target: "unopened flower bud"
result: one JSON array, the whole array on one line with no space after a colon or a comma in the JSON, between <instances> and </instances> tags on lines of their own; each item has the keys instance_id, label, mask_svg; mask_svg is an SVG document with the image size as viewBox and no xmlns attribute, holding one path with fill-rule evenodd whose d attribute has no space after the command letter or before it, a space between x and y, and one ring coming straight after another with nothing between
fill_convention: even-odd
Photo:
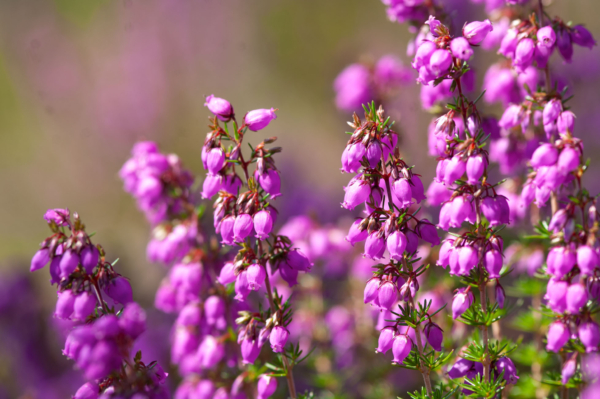
<instances>
[{"instance_id":1,"label":"unopened flower bud","mask_svg":"<svg viewBox=\"0 0 600 399\"><path fill-rule=\"evenodd\" d=\"M244 119L244 124L248 126L251 131L256 131L264 129L272 120L276 119L275 109L271 108L272 109L259 109L251 111L247 113Z\"/></svg>"}]
</instances>

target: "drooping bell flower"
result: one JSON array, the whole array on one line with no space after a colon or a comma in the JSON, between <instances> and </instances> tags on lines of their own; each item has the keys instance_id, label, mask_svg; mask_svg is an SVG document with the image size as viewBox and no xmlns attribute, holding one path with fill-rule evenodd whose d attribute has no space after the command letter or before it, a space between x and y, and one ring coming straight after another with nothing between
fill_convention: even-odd
<instances>
[{"instance_id":1,"label":"drooping bell flower","mask_svg":"<svg viewBox=\"0 0 600 399\"><path fill-rule=\"evenodd\" d=\"M386 310L390 310L397 300L398 294L396 286L393 282L389 281L384 281L379 287L378 292L378 296L379 304L381 308Z\"/></svg>"},{"instance_id":2,"label":"drooping bell flower","mask_svg":"<svg viewBox=\"0 0 600 399\"><path fill-rule=\"evenodd\" d=\"M252 232L253 226L253 222L252 217L248 214L239 214L235 219L233 230L234 242L243 242L248 235Z\"/></svg>"},{"instance_id":3,"label":"drooping bell flower","mask_svg":"<svg viewBox=\"0 0 600 399\"><path fill-rule=\"evenodd\" d=\"M363 219L358 219L352 224L349 230L348 234L345 238L353 247L355 243L363 241L367 238L368 234L368 230L369 229L365 228L361 230L361 226L363 222Z\"/></svg>"},{"instance_id":4,"label":"drooping bell flower","mask_svg":"<svg viewBox=\"0 0 600 399\"><path fill-rule=\"evenodd\" d=\"M365 287L364 294L364 302L365 304L373 302L378 296L379 288L381 281L379 278L375 277L368 281Z\"/></svg>"},{"instance_id":5,"label":"drooping bell flower","mask_svg":"<svg viewBox=\"0 0 600 399\"><path fill-rule=\"evenodd\" d=\"M402 364L405 358L409 355L412 348L412 343L406 335L400 334L395 337L392 347L393 358L392 363L395 364Z\"/></svg>"},{"instance_id":6,"label":"drooping bell flower","mask_svg":"<svg viewBox=\"0 0 600 399\"><path fill-rule=\"evenodd\" d=\"M258 264L255 263L251 265L246 270L246 278L249 290L254 291L259 290L265 281L266 275L264 268Z\"/></svg>"},{"instance_id":7,"label":"drooping bell flower","mask_svg":"<svg viewBox=\"0 0 600 399\"><path fill-rule=\"evenodd\" d=\"M378 342L378 346L375 351L377 353L385 353L391 349L393 345L395 336L395 328L389 326L382 329L379 336Z\"/></svg>"},{"instance_id":8,"label":"drooping bell flower","mask_svg":"<svg viewBox=\"0 0 600 399\"><path fill-rule=\"evenodd\" d=\"M50 260L50 253L48 248L42 248L35 253L31 261L30 271L32 272L43 268Z\"/></svg>"},{"instance_id":9,"label":"drooping bell flower","mask_svg":"<svg viewBox=\"0 0 600 399\"><path fill-rule=\"evenodd\" d=\"M392 188L393 194L397 199L400 203L402 208L409 207L412 203L412 199L413 195L412 193L411 186L407 179L401 178L394 182Z\"/></svg>"},{"instance_id":10,"label":"drooping bell flower","mask_svg":"<svg viewBox=\"0 0 600 399\"><path fill-rule=\"evenodd\" d=\"M241 342L240 346L242 358L242 362L245 364L253 364L256 360L259 354L261 349L258 345L257 340L252 339L252 338L248 336Z\"/></svg>"},{"instance_id":11,"label":"drooping bell flower","mask_svg":"<svg viewBox=\"0 0 600 399\"><path fill-rule=\"evenodd\" d=\"M575 283L575 284L570 285L567 291L566 299L567 307L567 311L572 314L579 314L579 309L586 305L588 299L588 295L586 287L582 284Z\"/></svg>"},{"instance_id":12,"label":"drooping bell flower","mask_svg":"<svg viewBox=\"0 0 600 399\"><path fill-rule=\"evenodd\" d=\"M480 154L475 155L468 158L466 167L467 181L470 184L477 184L482 176L485 170L486 164L485 158Z\"/></svg>"},{"instance_id":13,"label":"drooping bell flower","mask_svg":"<svg viewBox=\"0 0 600 399\"><path fill-rule=\"evenodd\" d=\"M499 278L501 269L503 265L502 256L498 250L492 249L493 250L486 251L484 257L484 265L488 273L490 278Z\"/></svg>"},{"instance_id":14,"label":"drooping bell flower","mask_svg":"<svg viewBox=\"0 0 600 399\"><path fill-rule=\"evenodd\" d=\"M401 231L397 230L388 236L386 242L388 251L390 255L390 258L399 261L402 259L404 251L405 251L407 243L407 238Z\"/></svg>"},{"instance_id":15,"label":"drooping bell flower","mask_svg":"<svg viewBox=\"0 0 600 399\"><path fill-rule=\"evenodd\" d=\"M80 261L80 257L75 250L67 249L63 255L59 264L61 277L65 278L75 271Z\"/></svg>"},{"instance_id":16,"label":"drooping bell flower","mask_svg":"<svg viewBox=\"0 0 600 399\"><path fill-rule=\"evenodd\" d=\"M351 210L357 206L363 203L368 199L371 192L370 185L364 181L360 180L350 184L346 189L344 200L341 207Z\"/></svg>"},{"instance_id":17,"label":"drooping bell flower","mask_svg":"<svg viewBox=\"0 0 600 399\"><path fill-rule=\"evenodd\" d=\"M290 333L285 327L279 326L275 326L272 331L269 338L272 349L275 353L282 353L286 344Z\"/></svg>"},{"instance_id":18,"label":"drooping bell flower","mask_svg":"<svg viewBox=\"0 0 600 399\"><path fill-rule=\"evenodd\" d=\"M80 257L81 263L87 274L92 274L93 270L97 265L99 260L99 252L95 245L88 245L83 248L81 252Z\"/></svg>"},{"instance_id":19,"label":"drooping bell flower","mask_svg":"<svg viewBox=\"0 0 600 399\"><path fill-rule=\"evenodd\" d=\"M436 227L430 222L426 219L422 219L417 225L416 230L417 234L425 241L431 244L431 248L440 244L439 234L438 236ZM407 233L407 237L408 241L406 250L412 253L410 246L411 242L411 236Z\"/></svg>"},{"instance_id":20,"label":"drooping bell flower","mask_svg":"<svg viewBox=\"0 0 600 399\"><path fill-rule=\"evenodd\" d=\"M498 359L495 364L496 370L500 375L504 371L503 378L510 384L516 384L519 379L517 375L517 370L514 364L510 358L506 357L501 357L503 358Z\"/></svg>"},{"instance_id":21,"label":"drooping bell flower","mask_svg":"<svg viewBox=\"0 0 600 399\"><path fill-rule=\"evenodd\" d=\"M233 107L231 105L227 100L210 95L211 96L206 97L206 101L204 105L220 120L226 122L230 120L234 113Z\"/></svg>"},{"instance_id":22,"label":"drooping bell flower","mask_svg":"<svg viewBox=\"0 0 600 399\"><path fill-rule=\"evenodd\" d=\"M379 232L375 231L368 236L365 243L364 254L365 256L375 260L382 258L385 251L385 240L381 237Z\"/></svg>"},{"instance_id":23,"label":"drooping bell flower","mask_svg":"<svg viewBox=\"0 0 600 399\"><path fill-rule=\"evenodd\" d=\"M598 346L600 343L600 327L594 321L590 320L591 321L586 321L580 324L578 328L578 336L580 340L585 347L587 353L598 351Z\"/></svg>"},{"instance_id":24,"label":"drooping bell flower","mask_svg":"<svg viewBox=\"0 0 600 399\"><path fill-rule=\"evenodd\" d=\"M253 219L254 229L256 233L256 237L261 240L266 239L272 231L273 224L273 220L270 213L266 210L262 210L254 215Z\"/></svg>"},{"instance_id":25,"label":"drooping bell flower","mask_svg":"<svg viewBox=\"0 0 600 399\"><path fill-rule=\"evenodd\" d=\"M276 377L264 374L259 377L257 385L257 399L266 399L272 396L275 392L277 388L277 382Z\"/></svg>"},{"instance_id":26,"label":"drooping bell flower","mask_svg":"<svg viewBox=\"0 0 600 399\"><path fill-rule=\"evenodd\" d=\"M130 284L128 280L120 276L118 276L108 283L105 289L106 294L112 299L116 302L125 305L132 302L132 289Z\"/></svg>"},{"instance_id":27,"label":"drooping bell flower","mask_svg":"<svg viewBox=\"0 0 600 399\"><path fill-rule=\"evenodd\" d=\"M570 333L568 328L563 322L559 321L554 321L550 326L548 330L547 337L547 344L546 349L553 352L557 353L566 343L570 337Z\"/></svg>"},{"instance_id":28,"label":"drooping bell flower","mask_svg":"<svg viewBox=\"0 0 600 399\"><path fill-rule=\"evenodd\" d=\"M470 307L474 300L473 295L470 290L468 292L466 288L459 288L456 293L453 300L452 307L453 319L457 319L459 317Z\"/></svg>"},{"instance_id":29,"label":"drooping bell flower","mask_svg":"<svg viewBox=\"0 0 600 399\"><path fill-rule=\"evenodd\" d=\"M470 45L467 39L463 37L458 37L451 40L450 47L453 56L461 60L468 61L473 54L473 50Z\"/></svg>"},{"instance_id":30,"label":"drooping bell flower","mask_svg":"<svg viewBox=\"0 0 600 399\"><path fill-rule=\"evenodd\" d=\"M274 199L281 196L281 181L280 176L277 170L269 169L260 174L257 169L255 173L255 177L258 180L260 187Z\"/></svg>"}]
</instances>

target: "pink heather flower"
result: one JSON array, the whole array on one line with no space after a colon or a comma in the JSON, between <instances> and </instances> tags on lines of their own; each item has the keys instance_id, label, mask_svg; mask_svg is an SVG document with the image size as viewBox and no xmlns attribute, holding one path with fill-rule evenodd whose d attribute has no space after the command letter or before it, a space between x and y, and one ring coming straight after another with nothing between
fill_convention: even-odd
<instances>
[{"instance_id":1,"label":"pink heather flower","mask_svg":"<svg viewBox=\"0 0 600 399\"><path fill-rule=\"evenodd\" d=\"M70 319L74 309L74 304L76 297L71 290L65 290L67 291L58 292L58 299L56 303L55 311L54 316L60 319Z\"/></svg>"},{"instance_id":2,"label":"pink heather flower","mask_svg":"<svg viewBox=\"0 0 600 399\"><path fill-rule=\"evenodd\" d=\"M375 351L377 353L385 353L391 349L393 345L395 336L395 328L391 327L386 327L381 330L378 341L378 346Z\"/></svg>"},{"instance_id":3,"label":"pink heather flower","mask_svg":"<svg viewBox=\"0 0 600 399\"><path fill-rule=\"evenodd\" d=\"M249 290L256 291L261 288L265 280L266 276L265 270L260 265L256 264L251 264L246 271L246 277L248 288Z\"/></svg>"},{"instance_id":4,"label":"pink heather flower","mask_svg":"<svg viewBox=\"0 0 600 399\"><path fill-rule=\"evenodd\" d=\"M402 364L405 358L409 355L412 348L412 343L406 335L400 334L395 337L392 348L393 355L393 359L392 364Z\"/></svg>"},{"instance_id":5,"label":"pink heather flower","mask_svg":"<svg viewBox=\"0 0 600 399\"><path fill-rule=\"evenodd\" d=\"M44 215L44 218L48 223L53 222L57 224L55 225L62 226L68 226L70 218L70 213L68 209L62 209L58 208L54 209L48 209Z\"/></svg>"},{"instance_id":6,"label":"pink heather flower","mask_svg":"<svg viewBox=\"0 0 600 399\"><path fill-rule=\"evenodd\" d=\"M573 53L573 49L572 40L571 36L566 28L560 28L558 32L557 41L557 46L559 51L565 62L570 63L572 58Z\"/></svg>"},{"instance_id":7,"label":"pink heather flower","mask_svg":"<svg viewBox=\"0 0 600 399\"><path fill-rule=\"evenodd\" d=\"M97 266L99 259L99 252L95 245L90 245L84 247L81 252L80 256L81 264L86 271L87 274L92 274L93 270Z\"/></svg>"},{"instance_id":8,"label":"pink heather flower","mask_svg":"<svg viewBox=\"0 0 600 399\"><path fill-rule=\"evenodd\" d=\"M569 286L566 297L567 311L572 314L579 314L579 309L586 305L588 299L588 295L586 287L582 284L577 284L577 283Z\"/></svg>"},{"instance_id":9,"label":"pink heather flower","mask_svg":"<svg viewBox=\"0 0 600 399\"><path fill-rule=\"evenodd\" d=\"M234 113L233 107L231 105L227 100L210 95L211 96L206 97L206 101L204 105L220 120L226 122L230 120Z\"/></svg>"},{"instance_id":10,"label":"pink heather flower","mask_svg":"<svg viewBox=\"0 0 600 399\"><path fill-rule=\"evenodd\" d=\"M256 237L261 240L263 240L267 238L272 230L273 225L273 221L270 213L266 210L262 210L254 215L253 219L254 225L254 229L256 232Z\"/></svg>"},{"instance_id":11,"label":"pink heather flower","mask_svg":"<svg viewBox=\"0 0 600 399\"><path fill-rule=\"evenodd\" d=\"M575 120L575 116L573 112L567 110L560 113L557 118L557 128L559 133L564 134L568 132L573 132Z\"/></svg>"},{"instance_id":12,"label":"pink heather flower","mask_svg":"<svg viewBox=\"0 0 600 399\"><path fill-rule=\"evenodd\" d=\"M570 337L570 333L568 327L560 321L555 321L550 325L547 336L547 344L546 349L553 352L558 353L561 348L566 344Z\"/></svg>"},{"instance_id":13,"label":"pink heather flower","mask_svg":"<svg viewBox=\"0 0 600 399\"><path fill-rule=\"evenodd\" d=\"M516 29L508 29L507 33L501 41L500 46L498 53L503 55L509 58L513 58L519 41L518 37L518 33Z\"/></svg>"},{"instance_id":14,"label":"pink heather flower","mask_svg":"<svg viewBox=\"0 0 600 399\"><path fill-rule=\"evenodd\" d=\"M367 283L365 287L364 294L364 302L365 304L373 302L377 297L378 299L379 287L381 284L381 280L378 278L371 278Z\"/></svg>"},{"instance_id":15,"label":"pink heather flower","mask_svg":"<svg viewBox=\"0 0 600 399\"><path fill-rule=\"evenodd\" d=\"M345 239L353 246L356 242L364 241L368 235L368 231L365 227L362 232L360 227L363 222L363 219L358 219L352 224L349 230L348 234Z\"/></svg>"},{"instance_id":16,"label":"pink heather flower","mask_svg":"<svg viewBox=\"0 0 600 399\"><path fill-rule=\"evenodd\" d=\"M220 225L220 232L222 239L221 243L227 245L234 245L234 227L236 220L235 216L229 215L224 217Z\"/></svg>"},{"instance_id":17,"label":"pink heather flower","mask_svg":"<svg viewBox=\"0 0 600 399\"><path fill-rule=\"evenodd\" d=\"M206 323L211 326L216 324L219 319L224 316L225 308L225 304L224 300L220 297L216 295L211 295L205 300L204 305L204 312L206 319Z\"/></svg>"},{"instance_id":18,"label":"pink heather flower","mask_svg":"<svg viewBox=\"0 0 600 399\"><path fill-rule=\"evenodd\" d=\"M75 394L73 398L76 399L97 399L99 396L99 388L97 384L92 382L87 382L80 387Z\"/></svg>"},{"instance_id":19,"label":"pink heather flower","mask_svg":"<svg viewBox=\"0 0 600 399\"><path fill-rule=\"evenodd\" d=\"M75 271L79 263L80 258L78 254L73 250L69 249L65 251L62 257L59 265L61 274L60 272L61 277L65 278Z\"/></svg>"},{"instance_id":20,"label":"pink heather flower","mask_svg":"<svg viewBox=\"0 0 600 399\"><path fill-rule=\"evenodd\" d=\"M430 222L426 219L422 219L416 226L416 231L420 238L427 242L431 244L431 248L440 244L440 240L437 231L436 227ZM412 253L410 245L411 241L411 235L407 234L408 241L406 250L411 253ZM415 245L418 243L414 243Z\"/></svg>"},{"instance_id":21,"label":"pink heather flower","mask_svg":"<svg viewBox=\"0 0 600 399\"><path fill-rule=\"evenodd\" d=\"M504 224L510 224L510 209L508 203L507 198L501 195L497 195L494 197L487 197L482 200L480 206L482 212L492 227Z\"/></svg>"},{"instance_id":22,"label":"pink heather flower","mask_svg":"<svg viewBox=\"0 0 600 399\"><path fill-rule=\"evenodd\" d=\"M513 64L518 71L523 71L531 65L534 59L535 49L535 44L533 40L529 38L525 38L520 40L516 48L515 55L513 60Z\"/></svg>"},{"instance_id":23,"label":"pink heather flower","mask_svg":"<svg viewBox=\"0 0 600 399\"><path fill-rule=\"evenodd\" d=\"M198 349L199 361L201 367L207 369L213 368L222 360L225 355L225 349L224 345L211 335L206 335Z\"/></svg>"},{"instance_id":24,"label":"pink heather flower","mask_svg":"<svg viewBox=\"0 0 600 399\"><path fill-rule=\"evenodd\" d=\"M546 143L538 147L533 154L530 162L533 168L538 168L544 166L549 166L553 165L557 162L558 158L558 150L552 144Z\"/></svg>"},{"instance_id":25,"label":"pink heather flower","mask_svg":"<svg viewBox=\"0 0 600 399\"><path fill-rule=\"evenodd\" d=\"M471 270L477 265L478 261L478 254L475 248L471 246L467 245L457 249L458 253L458 261L460 269L460 275L468 275Z\"/></svg>"},{"instance_id":26,"label":"pink heather flower","mask_svg":"<svg viewBox=\"0 0 600 399\"><path fill-rule=\"evenodd\" d=\"M444 211L448 212L449 222L450 227L456 228L460 227L462 223L466 220L470 219L474 211L473 206L469 200L466 196L457 196L449 203L449 207Z\"/></svg>"},{"instance_id":27,"label":"pink heather flower","mask_svg":"<svg viewBox=\"0 0 600 399\"><path fill-rule=\"evenodd\" d=\"M396 286L393 282L389 281L385 281L379 286L378 295L379 304L381 308L386 310L390 310L398 299L398 295Z\"/></svg>"},{"instance_id":28,"label":"pink heather flower","mask_svg":"<svg viewBox=\"0 0 600 399\"><path fill-rule=\"evenodd\" d=\"M83 292L76 296L73 305L73 311L72 318L75 320L84 320L92 313L96 307L96 298L91 293Z\"/></svg>"},{"instance_id":29,"label":"pink heather flower","mask_svg":"<svg viewBox=\"0 0 600 399\"><path fill-rule=\"evenodd\" d=\"M453 319L457 319L459 317L470 307L474 300L473 295L470 290L467 292L467 288L459 288L456 293L453 300L452 307Z\"/></svg>"},{"instance_id":30,"label":"pink heather flower","mask_svg":"<svg viewBox=\"0 0 600 399\"><path fill-rule=\"evenodd\" d=\"M445 170L444 178L444 182L446 185L450 185L454 183L454 181L460 179L466 171L466 162L459 156L454 156L447 164Z\"/></svg>"},{"instance_id":31,"label":"pink heather flower","mask_svg":"<svg viewBox=\"0 0 600 399\"><path fill-rule=\"evenodd\" d=\"M468 40L471 45L476 45L483 41L485 38L493 29L492 23L487 19L484 21L476 21L466 24L463 28L463 36Z\"/></svg>"},{"instance_id":32,"label":"pink heather flower","mask_svg":"<svg viewBox=\"0 0 600 399\"><path fill-rule=\"evenodd\" d=\"M499 278L503 263L502 256L500 252L494 249L485 252L484 261L484 265L488 273L490 278Z\"/></svg>"},{"instance_id":33,"label":"pink heather flower","mask_svg":"<svg viewBox=\"0 0 600 399\"><path fill-rule=\"evenodd\" d=\"M413 197L418 204L427 198L424 194L424 187L422 182L419 176L415 175L413 175L410 180L412 184L411 191Z\"/></svg>"},{"instance_id":34,"label":"pink heather flower","mask_svg":"<svg viewBox=\"0 0 600 399\"><path fill-rule=\"evenodd\" d=\"M269 338L272 349L275 353L282 353L289 337L289 331L285 327L279 326L275 326L272 331Z\"/></svg>"},{"instance_id":35,"label":"pink heather flower","mask_svg":"<svg viewBox=\"0 0 600 399\"><path fill-rule=\"evenodd\" d=\"M504 373L503 378L510 384L516 384L520 378L517 375L517 370L512 360L507 357L502 357L496 361L495 367L498 374Z\"/></svg>"},{"instance_id":36,"label":"pink heather flower","mask_svg":"<svg viewBox=\"0 0 600 399\"><path fill-rule=\"evenodd\" d=\"M443 336L443 332L441 328L436 324L430 321L424 328L424 333L428 343L436 351L442 351Z\"/></svg>"},{"instance_id":37,"label":"pink heather flower","mask_svg":"<svg viewBox=\"0 0 600 399\"><path fill-rule=\"evenodd\" d=\"M346 146L342 154L342 156L341 160L342 166L341 170L346 173L355 173L360 169L361 165L359 161L350 162L350 150L353 146Z\"/></svg>"},{"instance_id":38,"label":"pink heather flower","mask_svg":"<svg viewBox=\"0 0 600 399\"><path fill-rule=\"evenodd\" d=\"M467 181L468 183L473 185L478 183L480 178L482 177L486 167L486 161L482 154L478 154L470 157L467 161L466 167Z\"/></svg>"},{"instance_id":39,"label":"pink heather flower","mask_svg":"<svg viewBox=\"0 0 600 399\"><path fill-rule=\"evenodd\" d=\"M376 168L378 164L381 159L382 153L382 148L378 141L373 141L369 146L366 151L366 156L368 161L371 168Z\"/></svg>"},{"instance_id":40,"label":"pink heather flower","mask_svg":"<svg viewBox=\"0 0 600 399\"><path fill-rule=\"evenodd\" d=\"M48 248L42 248L35 253L31 261L30 271L32 272L43 268L50 260L50 253Z\"/></svg>"},{"instance_id":41,"label":"pink heather flower","mask_svg":"<svg viewBox=\"0 0 600 399\"><path fill-rule=\"evenodd\" d=\"M375 65L373 73L373 77L376 83L384 87L390 87L399 86L403 84L412 83L414 80L411 70L405 66L403 64L400 58L394 55L385 55L379 59Z\"/></svg>"},{"instance_id":42,"label":"pink heather flower","mask_svg":"<svg viewBox=\"0 0 600 399\"><path fill-rule=\"evenodd\" d=\"M552 99L544 106L543 113L543 124L548 125L554 123L557 119L562 111L562 104L560 100L556 99Z\"/></svg>"},{"instance_id":43,"label":"pink heather flower","mask_svg":"<svg viewBox=\"0 0 600 399\"><path fill-rule=\"evenodd\" d=\"M203 183L203 189L201 194L203 198L207 199L212 197L220 191L222 186L222 176L218 175L207 174L205 179Z\"/></svg>"},{"instance_id":44,"label":"pink heather flower","mask_svg":"<svg viewBox=\"0 0 600 399\"><path fill-rule=\"evenodd\" d=\"M592 275L594 271L599 264L600 260L596 251L592 248L586 245L580 246L577 250L577 263L583 275Z\"/></svg>"},{"instance_id":45,"label":"pink heather flower","mask_svg":"<svg viewBox=\"0 0 600 399\"><path fill-rule=\"evenodd\" d=\"M253 364L257 358L260 353L261 348L258 345L257 341L250 338L251 337L246 337L240 344L241 349L242 361L245 364Z\"/></svg>"},{"instance_id":46,"label":"pink heather flower","mask_svg":"<svg viewBox=\"0 0 600 399\"><path fill-rule=\"evenodd\" d=\"M498 305L499 308L504 308L504 306L506 295L504 290L502 286L498 283L497 282L495 289L495 293L496 301Z\"/></svg>"},{"instance_id":47,"label":"pink heather flower","mask_svg":"<svg viewBox=\"0 0 600 399\"><path fill-rule=\"evenodd\" d=\"M578 151L574 148L570 147L565 147L561 152L558 158L558 162L557 163L558 169L564 173L568 173L574 171L579 167L580 161L580 155Z\"/></svg>"},{"instance_id":48,"label":"pink heather flower","mask_svg":"<svg viewBox=\"0 0 600 399\"><path fill-rule=\"evenodd\" d=\"M243 242L247 236L251 234L253 227L253 222L252 217L248 214L241 214L236 217L233 229L234 239L235 242Z\"/></svg>"},{"instance_id":49,"label":"pink heather flower","mask_svg":"<svg viewBox=\"0 0 600 399\"><path fill-rule=\"evenodd\" d=\"M453 56L459 59L466 61L470 59L473 54L473 50L470 45L468 41L463 37L458 37L451 40L450 47Z\"/></svg>"},{"instance_id":50,"label":"pink heather flower","mask_svg":"<svg viewBox=\"0 0 600 399\"><path fill-rule=\"evenodd\" d=\"M563 313L566 309L566 298L568 287L568 283L564 281L560 281L552 279L548 283L547 288L547 292L545 298L548 302L548 306L555 312L559 313Z\"/></svg>"},{"instance_id":51,"label":"pink heather flower","mask_svg":"<svg viewBox=\"0 0 600 399\"><path fill-rule=\"evenodd\" d=\"M402 259L404 251L405 251L407 243L407 238L401 231L397 230L388 236L386 241L387 245L387 249L390 255L390 258L399 261Z\"/></svg>"},{"instance_id":52,"label":"pink heather flower","mask_svg":"<svg viewBox=\"0 0 600 399\"><path fill-rule=\"evenodd\" d=\"M225 163L225 154L221 148L212 148L207 155L207 169L210 174L216 175L223 167Z\"/></svg>"},{"instance_id":53,"label":"pink heather flower","mask_svg":"<svg viewBox=\"0 0 600 399\"><path fill-rule=\"evenodd\" d=\"M548 227L548 229L556 233L560 231L564 226L567 220L568 215L566 211L563 207L563 209L559 209L552 217Z\"/></svg>"},{"instance_id":54,"label":"pink heather flower","mask_svg":"<svg viewBox=\"0 0 600 399\"><path fill-rule=\"evenodd\" d=\"M449 264L449 260L450 256L454 249L453 244L454 246L454 240L450 239L443 241L439 251L439 255L438 259L436 263L437 265L442 267L445 269Z\"/></svg>"},{"instance_id":55,"label":"pink heather flower","mask_svg":"<svg viewBox=\"0 0 600 399\"><path fill-rule=\"evenodd\" d=\"M474 362L463 358L459 358L450 369L448 372L448 376L452 379L460 378L465 377L470 370L474 367Z\"/></svg>"},{"instance_id":56,"label":"pink heather flower","mask_svg":"<svg viewBox=\"0 0 600 399\"><path fill-rule=\"evenodd\" d=\"M256 131L264 129L272 120L276 119L275 108L269 109L259 109L251 111L247 113L244 119L244 124L252 131Z\"/></svg>"},{"instance_id":57,"label":"pink heather flower","mask_svg":"<svg viewBox=\"0 0 600 399\"><path fill-rule=\"evenodd\" d=\"M382 258L385 250L385 241L382 236L381 238L378 232L372 232L366 239L364 250L364 254L365 256L376 260Z\"/></svg>"},{"instance_id":58,"label":"pink heather flower","mask_svg":"<svg viewBox=\"0 0 600 399\"><path fill-rule=\"evenodd\" d=\"M263 374L259 377L257 385L257 399L266 399L273 395L277 388L277 379L273 376Z\"/></svg>"},{"instance_id":59,"label":"pink heather flower","mask_svg":"<svg viewBox=\"0 0 600 399\"><path fill-rule=\"evenodd\" d=\"M566 385L571 377L574 375L577 367L576 356L572 356L570 359L565 362L562 368L561 373L561 380L563 385Z\"/></svg>"},{"instance_id":60,"label":"pink heather flower","mask_svg":"<svg viewBox=\"0 0 600 399\"><path fill-rule=\"evenodd\" d=\"M553 26L546 26L538 30L537 34L537 38L538 44L547 47L551 48L555 44L556 40L556 35L552 27Z\"/></svg>"},{"instance_id":61,"label":"pink heather flower","mask_svg":"<svg viewBox=\"0 0 600 399\"><path fill-rule=\"evenodd\" d=\"M119 276L109 282L105 288L105 291L108 296L116 302L125 305L132 302L132 289L130 284L128 280L120 276Z\"/></svg>"},{"instance_id":62,"label":"pink heather flower","mask_svg":"<svg viewBox=\"0 0 600 399\"><path fill-rule=\"evenodd\" d=\"M243 271L237 275L235 282L235 299L240 302L244 302L251 291L248 285L247 276L247 271Z\"/></svg>"},{"instance_id":63,"label":"pink heather flower","mask_svg":"<svg viewBox=\"0 0 600 399\"><path fill-rule=\"evenodd\" d=\"M367 149L364 144L361 143L363 142L359 142L353 144L348 147L348 162L350 163L361 162L363 158L366 154L367 153Z\"/></svg>"},{"instance_id":64,"label":"pink heather flower","mask_svg":"<svg viewBox=\"0 0 600 399\"><path fill-rule=\"evenodd\" d=\"M429 68L435 77L440 77L446 74L450 67L452 63L452 56L450 52L443 49L435 50L431 56L429 64Z\"/></svg>"},{"instance_id":65,"label":"pink heather flower","mask_svg":"<svg viewBox=\"0 0 600 399\"><path fill-rule=\"evenodd\" d=\"M595 322L591 321L586 321L580 324L578 328L578 336L580 340L585 347L587 353L598 351L598 346L600 343L600 327Z\"/></svg>"},{"instance_id":66,"label":"pink heather flower","mask_svg":"<svg viewBox=\"0 0 600 399\"><path fill-rule=\"evenodd\" d=\"M277 170L269 169L261 174L256 171L255 175L262 189L274 199L281 196L281 182L279 174Z\"/></svg>"},{"instance_id":67,"label":"pink heather flower","mask_svg":"<svg viewBox=\"0 0 600 399\"><path fill-rule=\"evenodd\" d=\"M392 188L394 196L397 198L403 208L408 207L412 204L412 198L413 194L412 193L411 186L408 180L404 178L400 178L394 182Z\"/></svg>"},{"instance_id":68,"label":"pink heather flower","mask_svg":"<svg viewBox=\"0 0 600 399\"><path fill-rule=\"evenodd\" d=\"M583 25L577 25L572 28L570 37L571 35L572 42L580 46L585 47L592 49L596 44L595 40L591 34Z\"/></svg>"}]
</instances>

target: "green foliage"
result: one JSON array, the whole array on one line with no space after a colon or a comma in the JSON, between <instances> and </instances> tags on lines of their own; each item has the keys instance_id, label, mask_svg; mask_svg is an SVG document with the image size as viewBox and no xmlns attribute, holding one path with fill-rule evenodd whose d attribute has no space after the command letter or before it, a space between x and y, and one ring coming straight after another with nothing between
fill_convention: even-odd
<instances>
[{"instance_id":1,"label":"green foliage","mask_svg":"<svg viewBox=\"0 0 600 399\"><path fill-rule=\"evenodd\" d=\"M476 398L490 398L488 399L496 398L501 392L504 389L505 381L502 377L503 373L501 375L493 381L486 382L482 375L478 374L475 378L471 379L465 378L464 382L460 386L472 392L466 396Z\"/></svg>"},{"instance_id":2,"label":"green foliage","mask_svg":"<svg viewBox=\"0 0 600 399\"><path fill-rule=\"evenodd\" d=\"M432 396L428 396L425 387L421 387L421 391L416 391L413 393L408 393L411 399L445 399L449 398L454 394L458 387L450 390L448 386L441 384L441 385L433 389ZM399 397L398 399L403 399Z\"/></svg>"}]
</instances>

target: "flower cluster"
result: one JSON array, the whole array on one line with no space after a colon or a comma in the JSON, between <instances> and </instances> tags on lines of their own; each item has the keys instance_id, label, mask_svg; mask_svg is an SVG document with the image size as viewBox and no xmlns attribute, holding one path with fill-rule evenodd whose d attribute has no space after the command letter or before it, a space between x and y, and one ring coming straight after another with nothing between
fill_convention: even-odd
<instances>
[{"instance_id":1,"label":"flower cluster","mask_svg":"<svg viewBox=\"0 0 600 399\"><path fill-rule=\"evenodd\" d=\"M113 264L106 262L103 247L93 245L90 237L85 231L85 227L76 213L71 216L69 209L51 209L44 216L53 234L42 242L41 247L32 258L30 271L38 270L50 263L51 284L58 284L58 297L55 314L57 318L72 320L76 325L67 337L63 354L75 362L88 381L75 394L75 399L113 398L136 397L141 394L149 398L168 398L169 394L163 384L167 375L156 362L143 364L140 352L133 359L130 352L135 341L146 329L146 316L142 308L132 300L131 284L114 270ZM119 304L123 307L119 312L114 311Z\"/></svg>"},{"instance_id":2,"label":"flower cluster","mask_svg":"<svg viewBox=\"0 0 600 399\"><path fill-rule=\"evenodd\" d=\"M252 148L248 158L243 157L242 145L246 132L262 130L276 117L275 110L261 109L248 112L239 126L230 104L225 100L212 96L207 98L207 106L214 115L202 150L204 165L208 173L203 185L203 195L206 199L218 194L213 207L214 228L221 236L223 246L241 246L232 261L225 264L217 280L222 284L234 284L235 300L245 303L250 292L265 288L269 306L266 311L255 312L248 310L240 311L236 323L240 326L237 337L243 364L254 364L259 355L263 344L269 341L273 352L281 354L281 373L286 376L291 397L296 398L292 369L301 353L291 349L288 353L286 346L290 334L287 327L292 319L291 304L271 288L271 280L276 272L291 286L296 285L299 272L308 272L313 265L302 251L293 247L292 242L286 236L271 234L278 212L271 202L280 196L280 176L275 164L273 155L280 152L280 148L268 148L277 138L269 138ZM264 387L263 397L274 390L275 379L268 376L259 381L259 387ZM221 182L240 182L236 183L212 183L217 180ZM253 173L249 168L255 164ZM231 131L227 122L231 121ZM218 120L224 122L222 127Z\"/></svg>"}]
</instances>

